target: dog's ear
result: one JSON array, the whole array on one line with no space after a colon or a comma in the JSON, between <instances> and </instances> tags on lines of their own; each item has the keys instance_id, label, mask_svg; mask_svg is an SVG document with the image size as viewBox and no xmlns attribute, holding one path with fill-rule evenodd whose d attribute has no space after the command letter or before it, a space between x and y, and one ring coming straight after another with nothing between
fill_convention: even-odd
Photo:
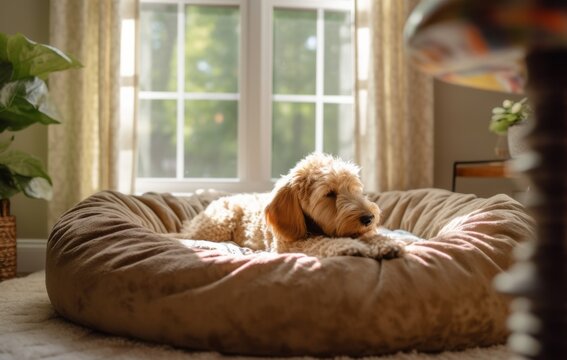
<instances>
[{"instance_id":1,"label":"dog's ear","mask_svg":"<svg viewBox=\"0 0 567 360\"><path fill-rule=\"evenodd\" d=\"M295 191L288 185L284 185L276 190L270 203L266 206L265 213L267 224L271 226L274 233L288 241L293 241L305 238L307 230L302 209L300 205L299 199Z\"/></svg>"}]
</instances>

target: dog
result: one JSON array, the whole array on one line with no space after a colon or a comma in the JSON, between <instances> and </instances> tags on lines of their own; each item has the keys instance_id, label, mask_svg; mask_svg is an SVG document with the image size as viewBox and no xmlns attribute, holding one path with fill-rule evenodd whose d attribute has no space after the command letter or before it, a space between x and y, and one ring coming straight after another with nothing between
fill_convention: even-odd
<instances>
[{"instance_id":1,"label":"dog","mask_svg":"<svg viewBox=\"0 0 567 360\"><path fill-rule=\"evenodd\" d=\"M233 242L242 247L258 250L281 253L298 252L317 257L350 256L358 256L379 259L389 259L404 255L406 242L379 233L378 229L381 222L381 211L378 205L368 200L363 193L363 186L359 176L359 167L352 163L344 161L327 154L313 153L301 160L284 176L279 179L271 193L242 194L226 196L213 201L204 210L191 220L184 223L177 238L207 240L218 242Z\"/></svg>"}]
</instances>

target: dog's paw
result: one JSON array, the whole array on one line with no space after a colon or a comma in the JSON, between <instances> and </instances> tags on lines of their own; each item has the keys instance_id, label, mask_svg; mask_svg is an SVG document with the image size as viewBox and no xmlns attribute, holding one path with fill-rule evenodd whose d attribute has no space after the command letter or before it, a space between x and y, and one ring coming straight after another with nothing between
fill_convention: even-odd
<instances>
[{"instance_id":1,"label":"dog's paw","mask_svg":"<svg viewBox=\"0 0 567 360\"><path fill-rule=\"evenodd\" d=\"M376 259L391 259L403 256L406 253L405 244L397 241L392 241L394 242L389 242L385 244L377 244L370 246L371 248L372 257Z\"/></svg>"},{"instance_id":2,"label":"dog's paw","mask_svg":"<svg viewBox=\"0 0 567 360\"><path fill-rule=\"evenodd\" d=\"M325 244L326 246L319 248L316 255L322 257L348 256L363 257L373 257L370 247L365 244L358 241L354 241L351 239L344 239L341 241L330 241Z\"/></svg>"},{"instance_id":3,"label":"dog's paw","mask_svg":"<svg viewBox=\"0 0 567 360\"><path fill-rule=\"evenodd\" d=\"M364 239L364 241L370 249L371 257L377 259L391 259L403 256L406 252L406 243L402 241L396 240L381 236L374 236L369 238Z\"/></svg>"},{"instance_id":4,"label":"dog's paw","mask_svg":"<svg viewBox=\"0 0 567 360\"><path fill-rule=\"evenodd\" d=\"M367 257L373 257L372 254L371 249L370 249L366 246L345 246L347 247L336 249L332 251L331 251L329 256L346 256Z\"/></svg>"}]
</instances>

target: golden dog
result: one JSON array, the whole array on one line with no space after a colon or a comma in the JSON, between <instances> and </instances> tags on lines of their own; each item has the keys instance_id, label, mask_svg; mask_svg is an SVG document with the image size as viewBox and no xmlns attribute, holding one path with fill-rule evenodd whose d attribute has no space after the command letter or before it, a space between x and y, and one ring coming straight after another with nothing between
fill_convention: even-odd
<instances>
[{"instance_id":1,"label":"golden dog","mask_svg":"<svg viewBox=\"0 0 567 360\"><path fill-rule=\"evenodd\" d=\"M359 167L326 154L314 153L303 159L276 183L274 190L270 193L233 195L220 198L212 202L203 212L184 224L178 238L206 240L219 242L224 241L231 241L241 246L256 250L279 252L299 252L318 257L343 256L347 255L369 257L377 259L392 258L403 254L405 242L377 233L381 215L379 207L364 196L362 183L359 177Z\"/></svg>"}]
</instances>

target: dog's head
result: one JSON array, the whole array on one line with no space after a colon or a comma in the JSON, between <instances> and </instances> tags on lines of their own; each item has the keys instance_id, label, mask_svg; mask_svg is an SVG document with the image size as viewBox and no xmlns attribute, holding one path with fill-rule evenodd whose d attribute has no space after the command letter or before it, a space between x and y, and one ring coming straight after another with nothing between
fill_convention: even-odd
<instances>
[{"instance_id":1,"label":"dog's head","mask_svg":"<svg viewBox=\"0 0 567 360\"><path fill-rule=\"evenodd\" d=\"M302 160L285 176L278 181L272 193L272 199L265 209L266 221L277 237L290 241L300 240L311 236L320 235L331 237L359 237L376 229L380 222L381 211L377 205L366 198L363 194L363 186L358 175L360 169L355 165L325 154L316 153L308 156Z\"/></svg>"}]
</instances>

